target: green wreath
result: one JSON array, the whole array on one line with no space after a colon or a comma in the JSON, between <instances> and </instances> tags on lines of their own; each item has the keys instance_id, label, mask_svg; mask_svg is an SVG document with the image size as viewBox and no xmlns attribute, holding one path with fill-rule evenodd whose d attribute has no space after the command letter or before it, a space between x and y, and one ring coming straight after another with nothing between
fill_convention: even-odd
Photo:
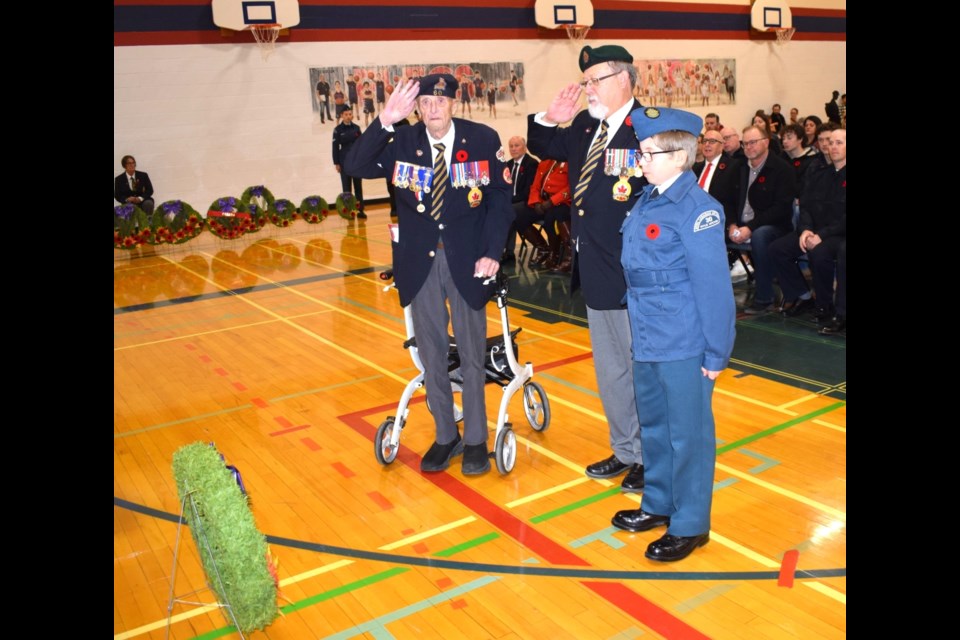
<instances>
[{"instance_id":1,"label":"green wreath","mask_svg":"<svg viewBox=\"0 0 960 640\"><path fill-rule=\"evenodd\" d=\"M276 568L268 548L265 536L257 529L247 499L239 485L239 472L234 473L225 466L224 460L213 445L199 442L179 448L174 454L172 468L181 503L187 495L184 516L200 555L208 583L221 603L230 605L240 631L244 633L265 629L279 614Z\"/></svg>"},{"instance_id":2,"label":"green wreath","mask_svg":"<svg viewBox=\"0 0 960 640\"><path fill-rule=\"evenodd\" d=\"M130 203L114 206L114 245L116 249L132 250L143 244L151 236L150 225L150 220L147 214L138 206Z\"/></svg>"},{"instance_id":3,"label":"green wreath","mask_svg":"<svg viewBox=\"0 0 960 640\"><path fill-rule=\"evenodd\" d=\"M296 208L290 200L284 199L277 199L270 207L268 214L270 221L275 225L281 227L288 227L296 218Z\"/></svg>"},{"instance_id":4,"label":"green wreath","mask_svg":"<svg viewBox=\"0 0 960 640\"><path fill-rule=\"evenodd\" d=\"M212 233L218 237L226 239L234 239L244 234L258 229L257 223L252 217L246 204L231 196L216 199L210 206L207 215L207 225Z\"/></svg>"},{"instance_id":5,"label":"green wreath","mask_svg":"<svg viewBox=\"0 0 960 640\"><path fill-rule=\"evenodd\" d=\"M341 217L347 220L354 220L359 212L358 202L356 197L347 191L338 195L336 202L336 208L340 217Z\"/></svg>"},{"instance_id":6,"label":"green wreath","mask_svg":"<svg viewBox=\"0 0 960 640\"><path fill-rule=\"evenodd\" d=\"M200 234L204 230L205 222L198 212L193 209L191 205L179 200L172 200L164 202L157 206L150 220L151 237L147 241L151 244L180 244L188 241Z\"/></svg>"},{"instance_id":7,"label":"green wreath","mask_svg":"<svg viewBox=\"0 0 960 640\"><path fill-rule=\"evenodd\" d=\"M323 221L329 215L329 206L325 199L317 195L311 195L303 199L299 207L300 217L311 224L316 224Z\"/></svg>"}]
</instances>

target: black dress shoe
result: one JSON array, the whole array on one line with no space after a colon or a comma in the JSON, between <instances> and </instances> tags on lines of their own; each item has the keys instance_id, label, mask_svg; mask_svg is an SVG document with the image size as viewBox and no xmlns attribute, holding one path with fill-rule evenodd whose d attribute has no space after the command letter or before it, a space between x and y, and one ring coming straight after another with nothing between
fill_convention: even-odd
<instances>
[{"instance_id":1,"label":"black dress shoe","mask_svg":"<svg viewBox=\"0 0 960 640\"><path fill-rule=\"evenodd\" d=\"M840 335L845 333L845 317L841 316L838 316L833 319L831 323L825 326L820 328L819 333L822 335Z\"/></svg>"},{"instance_id":2,"label":"black dress shoe","mask_svg":"<svg viewBox=\"0 0 960 640\"><path fill-rule=\"evenodd\" d=\"M617 528L632 532L640 532L648 530L658 526L668 526L670 522L670 517L647 513L641 509L619 510L612 519L612 524Z\"/></svg>"},{"instance_id":3,"label":"black dress shoe","mask_svg":"<svg viewBox=\"0 0 960 640\"><path fill-rule=\"evenodd\" d=\"M422 458L420 467L422 472L437 472L445 470L449 466L451 458L463 452L464 447L461 436L457 433L456 438L449 443L441 445L435 441L431 446L427 453Z\"/></svg>"},{"instance_id":4,"label":"black dress shoe","mask_svg":"<svg viewBox=\"0 0 960 640\"><path fill-rule=\"evenodd\" d=\"M491 466L489 460L489 455L486 442L476 445L465 445L463 450L462 471L464 475L480 475L490 470Z\"/></svg>"},{"instance_id":5,"label":"black dress shoe","mask_svg":"<svg viewBox=\"0 0 960 640\"><path fill-rule=\"evenodd\" d=\"M811 298L806 299L800 299L794 300L792 306L784 307L783 314L788 317L796 317L815 307L815 301Z\"/></svg>"},{"instance_id":6,"label":"black dress shoe","mask_svg":"<svg viewBox=\"0 0 960 640\"><path fill-rule=\"evenodd\" d=\"M686 558L695 549L706 544L709 540L709 533L686 537L667 534L650 544L644 556L652 560L666 562L676 561Z\"/></svg>"},{"instance_id":7,"label":"black dress shoe","mask_svg":"<svg viewBox=\"0 0 960 640\"><path fill-rule=\"evenodd\" d=\"M366 219L368 218L367 214L364 211L360 210L362 211L358 211L357 216L358 219Z\"/></svg>"},{"instance_id":8,"label":"black dress shoe","mask_svg":"<svg viewBox=\"0 0 960 640\"><path fill-rule=\"evenodd\" d=\"M644 486L644 468L642 464L633 464L621 484L622 491L627 492L640 492Z\"/></svg>"},{"instance_id":9,"label":"black dress shoe","mask_svg":"<svg viewBox=\"0 0 960 640\"><path fill-rule=\"evenodd\" d=\"M622 462L614 455L611 455L609 458L589 465L585 468L585 473L588 477L601 479L613 477L619 475L631 467L629 465Z\"/></svg>"}]
</instances>

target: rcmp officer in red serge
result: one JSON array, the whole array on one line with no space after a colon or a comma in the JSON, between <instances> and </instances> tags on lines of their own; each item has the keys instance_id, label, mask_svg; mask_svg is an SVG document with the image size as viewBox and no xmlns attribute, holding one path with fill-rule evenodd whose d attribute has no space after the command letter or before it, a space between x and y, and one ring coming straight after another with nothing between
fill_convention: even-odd
<instances>
[{"instance_id":1,"label":"rcmp officer in red serge","mask_svg":"<svg viewBox=\"0 0 960 640\"><path fill-rule=\"evenodd\" d=\"M724 211L722 205L700 187L692 168L702 123L700 116L681 110L649 107L632 112L632 125L640 139L641 163L649 183L622 224L623 244L621 261L627 282L628 311L632 335L633 376L646 460L646 483L640 509L618 511L611 522L615 527L636 533L666 525L667 533L648 545L645 556L654 561L678 561L708 542L716 453L715 423L712 408L714 382L728 363L734 344L736 310L726 262Z\"/></svg>"},{"instance_id":2,"label":"rcmp officer in red serge","mask_svg":"<svg viewBox=\"0 0 960 640\"><path fill-rule=\"evenodd\" d=\"M458 81L450 74L433 74L399 84L382 111L348 152L344 167L348 174L369 178L387 177L395 183L399 233L392 244L394 275L402 306L412 305L414 330L436 429L436 439L421 461L421 471L433 472L445 470L453 457L463 452L462 469L467 476L489 471L483 361L486 347L486 305L494 289L482 282L497 273L504 242L514 216L511 204L512 184L498 134L488 126L452 117ZM463 373L464 434L461 438L454 420L453 400L447 365L449 348L447 300ZM416 106L423 121L394 131L392 124L408 116Z\"/></svg>"},{"instance_id":3,"label":"rcmp officer in red serge","mask_svg":"<svg viewBox=\"0 0 960 640\"><path fill-rule=\"evenodd\" d=\"M636 492L644 488L640 430L632 381L631 342L629 323L623 301L627 289L620 263L621 245L620 226L644 182L629 152L639 145L628 115L641 104L632 97L638 75L631 56L622 46L606 45L595 48L584 46L578 58L584 81L564 87L551 103L547 111L528 116L528 143L530 151L542 158L552 158L568 162L571 202L572 241L574 246L572 291L581 285L585 300L599 392L609 427L612 456L586 467L587 477L608 478L628 472L621 485L623 491ZM579 112L581 94L586 93L588 109ZM569 127L556 126L573 118Z\"/></svg>"}]
</instances>

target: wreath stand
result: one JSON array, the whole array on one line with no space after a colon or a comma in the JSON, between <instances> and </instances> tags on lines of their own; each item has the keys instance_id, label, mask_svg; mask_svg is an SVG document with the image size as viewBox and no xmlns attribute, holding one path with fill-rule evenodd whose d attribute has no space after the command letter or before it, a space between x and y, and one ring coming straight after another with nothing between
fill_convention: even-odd
<instances>
[{"instance_id":1,"label":"wreath stand","mask_svg":"<svg viewBox=\"0 0 960 640\"><path fill-rule=\"evenodd\" d=\"M221 593L226 593L221 576L208 541L195 503L192 496L194 490L188 490L181 503L181 510L179 515L173 561L170 580L170 596L167 609L168 613L165 638L169 640L173 606L178 603L200 607L214 607L226 609L236 629L241 638L246 638L241 630L230 603L222 603L218 601L213 603L206 603L183 599L185 597L192 596L202 590L198 590L179 596L174 595L177 567L182 531L185 521L184 516L187 506L188 498L198 531L198 536L203 542L214 566Z\"/></svg>"}]
</instances>

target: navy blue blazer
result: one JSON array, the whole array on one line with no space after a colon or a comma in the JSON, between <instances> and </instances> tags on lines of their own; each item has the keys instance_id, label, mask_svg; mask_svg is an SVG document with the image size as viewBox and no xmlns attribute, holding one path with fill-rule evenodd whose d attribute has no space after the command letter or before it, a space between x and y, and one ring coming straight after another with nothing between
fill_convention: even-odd
<instances>
[{"instance_id":1,"label":"navy blue blazer","mask_svg":"<svg viewBox=\"0 0 960 640\"><path fill-rule=\"evenodd\" d=\"M578 249L574 254L571 291L575 291L583 283L583 295L587 305L596 310L622 309L626 286L620 261L622 245L621 226L642 188L648 182L643 178L630 177L631 195L624 203L613 199L613 189L620 177L604 175L602 162L592 176L580 207L571 202L571 232ZM543 159L549 158L568 162L571 195L575 191L586 156L600 122L583 109L574 119L569 127L550 127L537 124L533 115L528 115L528 146L531 152ZM639 141L633 128L625 122L607 144L607 149L639 149ZM642 106L635 99L631 111Z\"/></svg>"},{"instance_id":2,"label":"navy blue blazer","mask_svg":"<svg viewBox=\"0 0 960 640\"><path fill-rule=\"evenodd\" d=\"M740 165L742 160L735 159L723 152L714 168L714 174L711 180L708 193L723 205L726 216L732 220L738 217L733 215L739 202L740 178ZM705 165L705 161L693 163L692 170L698 181Z\"/></svg>"},{"instance_id":3,"label":"navy blue blazer","mask_svg":"<svg viewBox=\"0 0 960 640\"><path fill-rule=\"evenodd\" d=\"M530 189L537 171L539 162L526 152L520 160L520 167L516 180L515 189L511 187L511 194L515 190L516 195L512 197L512 203L521 202L525 203L528 201ZM512 174L515 164L515 160L511 159L506 163Z\"/></svg>"},{"instance_id":4,"label":"navy blue blazer","mask_svg":"<svg viewBox=\"0 0 960 640\"><path fill-rule=\"evenodd\" d=\"M122 204L126 204L126 198L133 196L140 197L144 199L151 198L154 191L149 177L147 172L135 171L135 177L137 181L137 187L135 193L130 187L126 171L115 177L115 200Z\"/></svg>"},{"instance_id":5,"label":"navy blue blazer","mask_svg":"<svg viewBox=\"0 0 960 640\"><path fill-rule=\"evenodd\" d=\"M505 158L497 132L485 125L454 118L455 141L452 153L452 165L461 162L487 161L490 172L490 184L480 187L482 199L478 207L471 207L468 200L469 188L455 188L449 183L444 198L444 212L438 221L430 216L432 194L421 194L425 212L417 212L418 199L410 189L395 189L400 241L392 243L394 276L402 306L409 305L425 281L441 242L457 290L473 309L482 309L493 293L493 284L484 286L481 278L474 278L476 261L482 257L499 260L514 216L509 168L497 155ZM348 175L364 178L392 178L396 160L432 168L433 152L423 123L398 128L392 133L384 129L377 117L346 154L343 167Z\"/></svg>"}]
</instances>

